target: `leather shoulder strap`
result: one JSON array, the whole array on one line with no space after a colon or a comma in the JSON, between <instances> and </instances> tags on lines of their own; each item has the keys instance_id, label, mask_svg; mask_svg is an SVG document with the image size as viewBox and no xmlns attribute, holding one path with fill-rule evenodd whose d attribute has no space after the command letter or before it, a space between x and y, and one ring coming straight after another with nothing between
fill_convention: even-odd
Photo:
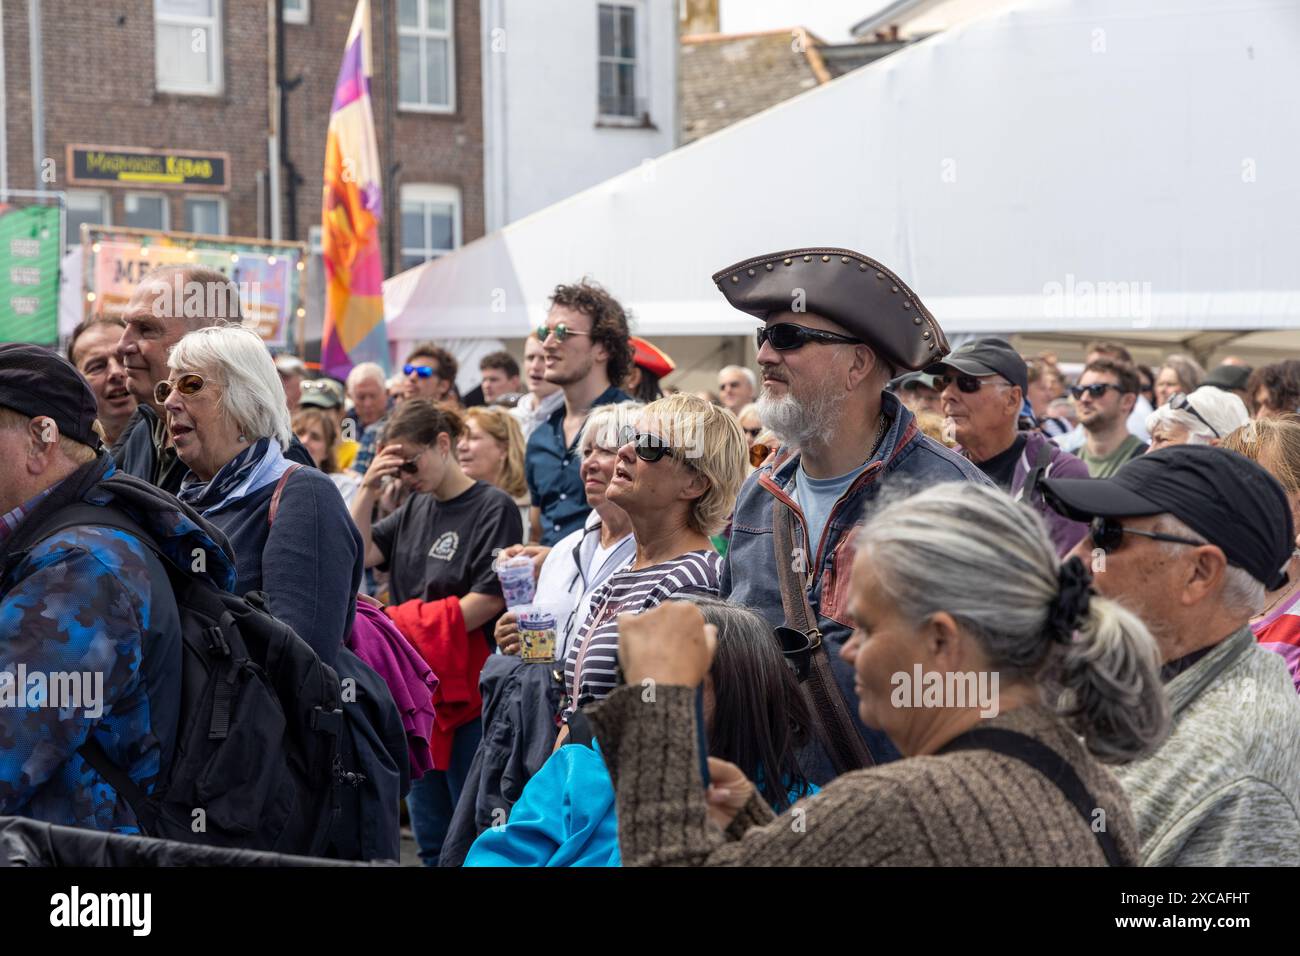
<instances>
[{"instance_id":1,"label":"leather shoulder strap","mask_svg":"<svg viewBox=\"0 0 1300 956\"><path fill-rule=\"evenodd\" d=\"M304 466L299 463L292 463L281 476L272 495L268 511L268 527L273 525L284 489L291 475Z\"/></svg>"},{"instance_id":2,"label":"leather shoulder strap","mask_svg":"<svg viewBox=\"0 0 1300 956\"><path fill-rule=\"evenodd\" d=\"M999 728L978 728L960 735L937 752L943 754L961 750L984 749L1017 759L1034 769L1056 787L1074 807L1096 838L1109 866L1129 866L1109 831L1096 829L1093 824L1098 805L1075 770L1060 754L1037 739L1021 733Z\"/></svg>"}]
</instances>

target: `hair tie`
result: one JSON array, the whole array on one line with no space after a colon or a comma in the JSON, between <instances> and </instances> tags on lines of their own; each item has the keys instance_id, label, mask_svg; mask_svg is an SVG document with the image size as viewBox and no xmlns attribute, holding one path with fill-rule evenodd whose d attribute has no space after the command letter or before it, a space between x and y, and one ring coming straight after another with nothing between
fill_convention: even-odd
<instances>
[{"instance_id":1,"label":"hair tie","mask_svg":"<svg viewBox=\"0 0 1300 956\"><path fill-rule=\"evenodd\" d=\"M1080 620L1088 614L1092 592L1092 576L1081 560L1076 556L1063 561L1058 570L1058 592L1049 605L1045 629L1051 640L1069 644Z\"/></svg>"}]
</instances>

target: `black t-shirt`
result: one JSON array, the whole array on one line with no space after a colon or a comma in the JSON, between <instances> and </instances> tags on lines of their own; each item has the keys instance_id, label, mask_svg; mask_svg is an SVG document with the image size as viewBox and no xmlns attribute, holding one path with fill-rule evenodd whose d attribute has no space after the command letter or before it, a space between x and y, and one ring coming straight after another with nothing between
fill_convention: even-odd
<instances>
[{"instance_id":1,"label":"black t-shirt","mask_svg":"<svg viewBox=\"0 0 1300 956\"><path fill-rule=\"evenodd\" d=\"M372 527L372 539L384 556L384 567L390 571L390 588L394 605L413 599L434 601L453 596L460 598L472 592L501 597L502 592L492 565L498 551L522 541L522 524L518 506L503 490L480 480L456 498L441 503L428 493L413 494L398 510ZM483 625L490 639L496 620Z\"/></svg>"},{"instance_id":2,"label":"black t-shirt","mask_svg":"<svg viewBox=\"0 0 1300 956\"><path fill-rule=\"evenodd\" d=\"M1010 490L1014 478L1015 466L1025 447L1026 437L1021 433L1006 450L977 465L996 485L1004 490Z\"/></svg>"}]
</instances>

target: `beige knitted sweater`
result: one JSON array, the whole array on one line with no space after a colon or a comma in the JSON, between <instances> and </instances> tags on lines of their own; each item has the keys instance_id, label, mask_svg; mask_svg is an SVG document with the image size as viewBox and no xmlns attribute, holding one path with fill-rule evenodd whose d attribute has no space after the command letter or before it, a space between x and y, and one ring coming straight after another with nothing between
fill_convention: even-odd
<instances>
[{"instance_id":1,"label":"beige knitted sweater","mask_svg":"<svg viewBox=\"0 0 1300 956\"><path fill-rule=\"evenodd\" d=\"M659 686L653 702L642 701L642 687L621 687L589 712L616 790L620 848L624 865L1002 866L1105 865L1105 858L1089 825L1054 785L1022 761L988 751L968 750L941 756L915 757L842 776L777 819L761 798L754 796L725 833L709 820L700 777L693 689ZM1110 772L1092 758L1061 720L1043 706L1021 707L981 724L1025 733L1048 745L1070 763L1098 804L1095 825L1108 827L1126 861L1139 858L1135 825L1122 789Z\"/></svg>"}]
</instances>

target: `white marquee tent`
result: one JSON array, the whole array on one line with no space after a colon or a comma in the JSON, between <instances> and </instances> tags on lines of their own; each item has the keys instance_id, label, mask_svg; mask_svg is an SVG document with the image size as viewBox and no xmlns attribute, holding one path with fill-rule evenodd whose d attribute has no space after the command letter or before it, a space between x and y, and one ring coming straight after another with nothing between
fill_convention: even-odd
<instances>
[{"instance_id":1,"label":"white marquee tent","mask_svg":"<svg viewBox=\"0 0 1300 956\"><path fill-rule=\"evenodd\" d=\"M542 316L547 295L556 283L591 274L633 308L639 332L652 336L748 334L754 320L728 308L709 278L712 272L755 254L806 245L846 246L880 259L910 282L950 334L992 331L1034 333L1130 330L1136 339L1185 338L1198 330L1300 330L1300 3L1293 0L1028 0L1023 5L930 38L527 217L385 283L385 312L396 344L436 336L518 338Z\"/></svg>"}]
</instances>

